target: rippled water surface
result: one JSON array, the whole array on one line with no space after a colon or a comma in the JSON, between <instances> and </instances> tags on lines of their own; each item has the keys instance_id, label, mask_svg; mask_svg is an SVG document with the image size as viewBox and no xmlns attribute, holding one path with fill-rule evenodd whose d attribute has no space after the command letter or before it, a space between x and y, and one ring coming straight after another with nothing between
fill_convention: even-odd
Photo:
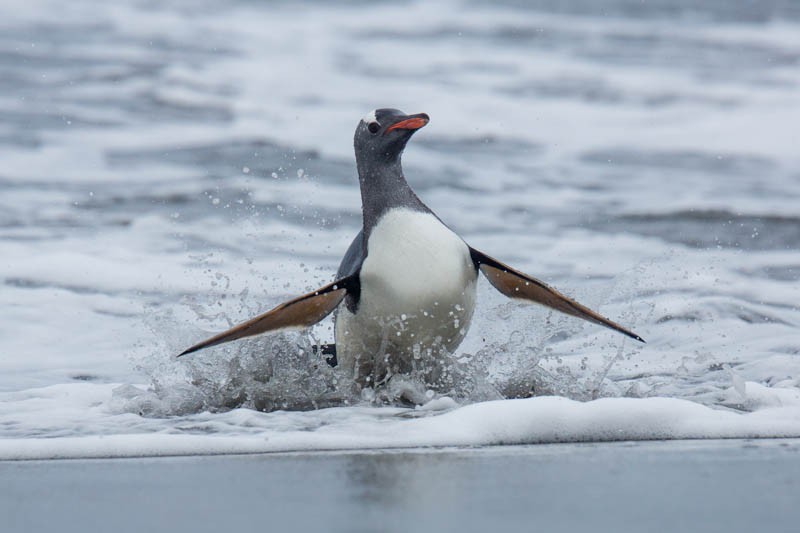
<instances>
[{"instance_id":1,"label":"rippled water surface","mask_svg":"<svg viewBox=\"0 0 800 533\"><path fill-rule=\"evenodd\" d=\"M470 244L567 292L644 336L646 345L544 309L508 302L482 280L475 321L452 366L459 380L446 399L430 393L433 411L528 394L576 399L663 397L697 402L718 411L762 413L781 408L792 424L770 436L800 433L800 13L797 2L532 2L296 3L145 1L59 3L6 1L0 15L0 437L21 439L129 434L248 434L251 427L271 436L344 423L358 447L359 420L400 424L421 412L384 406L348 394L338 374L308 349L313 343L333 341L330 320L306 334L285 334L227 345L176 361L175 354L205 336L330 280L362 220L351 138L359 118L375 106L430 113L431 123L412 139L403 158L407 179L423 200ZM316 414L235 410L303 410L333 406Z\"/></svg>"}]
</instances>

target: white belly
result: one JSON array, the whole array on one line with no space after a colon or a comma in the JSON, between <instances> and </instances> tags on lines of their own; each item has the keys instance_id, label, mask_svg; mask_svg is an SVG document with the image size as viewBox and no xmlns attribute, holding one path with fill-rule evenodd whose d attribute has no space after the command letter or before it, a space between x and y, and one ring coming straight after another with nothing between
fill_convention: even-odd
<instances>
[{"instance_id":1,"label":"white belly","mask_svg":"<svg viewBox=\"0 0 800 533\"><path fill-rule=\"evenodd\" d=\"M359 306L355 315L342 306L337 316L335 331L339 364L352 373L361 386L373 384L393 374L404 373L423 367L434 374L437 361L458 346L466 334L474 310L477 274L466 245L459 237L432 215L411 210L395 209L383 216L371 233L367 245L367 255L360 272L361 292Z\"/></svg>"}]
</instances>

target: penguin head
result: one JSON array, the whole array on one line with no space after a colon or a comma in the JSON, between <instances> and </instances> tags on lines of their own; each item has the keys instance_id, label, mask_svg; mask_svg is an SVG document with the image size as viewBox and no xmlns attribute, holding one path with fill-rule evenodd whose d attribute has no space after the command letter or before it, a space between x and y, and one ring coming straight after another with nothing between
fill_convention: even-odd
<instances>
[{"instance_id":1,"label":"penguin head","mask_svg":"<svg viewBox=\"0 0 800 533\"><path fill-rule=\"evenodd\" d=\"M361 164L366 163L389 163L399 159L406 144L415 131L426 125L429 121L429 116L424 113L408 115L396 109L385 108L374 110L367 114L359 123L355 131L354 144L357 161Z\"/></svg>"}]
</instances>

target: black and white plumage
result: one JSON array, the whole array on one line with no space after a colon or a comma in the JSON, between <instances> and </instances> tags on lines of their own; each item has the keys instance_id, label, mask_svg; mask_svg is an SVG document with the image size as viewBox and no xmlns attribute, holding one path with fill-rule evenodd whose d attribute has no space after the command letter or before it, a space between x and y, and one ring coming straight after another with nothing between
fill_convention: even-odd
<instances>
[{"instance_id":1,"label":"black and white plumage","mask_svg":"<svg viewBox=\"0 0 800 533\"><path fill-rule=\"evenodd\" d=\"M401 154L414 132L429 122L427 114L407 115L396 109L377 109L363 118L356 129L354 143L362 199L363 227L346 252L333 283L287 302L264 314L189 348L180 355L232 340L277 330L305 328L316 323L335 310L335 348L328 348L343 369L362 387L377 384L393 375L422 369L429 380L435 381L442 355L454 352L466 334L474 311L478 271L482 272L494 287L509 297L538 303L612 329L643 342L639 336L561 294L540 281L530 277L470 247L438 218L413 192L404 177L401 165Z\"/></svg>"}]
</instances>

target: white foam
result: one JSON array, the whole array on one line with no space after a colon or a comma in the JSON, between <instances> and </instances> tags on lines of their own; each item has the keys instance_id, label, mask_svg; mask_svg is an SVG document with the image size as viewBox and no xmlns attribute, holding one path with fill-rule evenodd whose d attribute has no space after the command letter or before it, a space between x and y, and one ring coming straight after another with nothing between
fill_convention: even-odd
<instances>
[{"instance_id":1,"label":"white foam","mask_svg":"<svg viewBox=\"0 0 800 533\"><path fill-rule=\"evenodd\" d=\"M559 397L549 397L483 402L420 418L413 417L414 409L351 407L292 413L283 412L264 413L243 409L214 414L206 412L183 417L150 420L133 414L113 414L103 402L114 385L79 384L38 391L40 399L33 408L30 395L17 395L10 410L6 396L0 420L4 427L25 425L30 412L47 407L49 416L38 413L38 425L45 421L63 427L67 432L61 436L51 428L41 427L51 438L5 438L0 440L0 459L35 459L213 454L496 445L667 439L764 438L800 437L800 398L792 404L745 414L710 408L684 400L665 398L634 399L628 398L608 398L583 403Z\"/></svg>"}]
</instances>

